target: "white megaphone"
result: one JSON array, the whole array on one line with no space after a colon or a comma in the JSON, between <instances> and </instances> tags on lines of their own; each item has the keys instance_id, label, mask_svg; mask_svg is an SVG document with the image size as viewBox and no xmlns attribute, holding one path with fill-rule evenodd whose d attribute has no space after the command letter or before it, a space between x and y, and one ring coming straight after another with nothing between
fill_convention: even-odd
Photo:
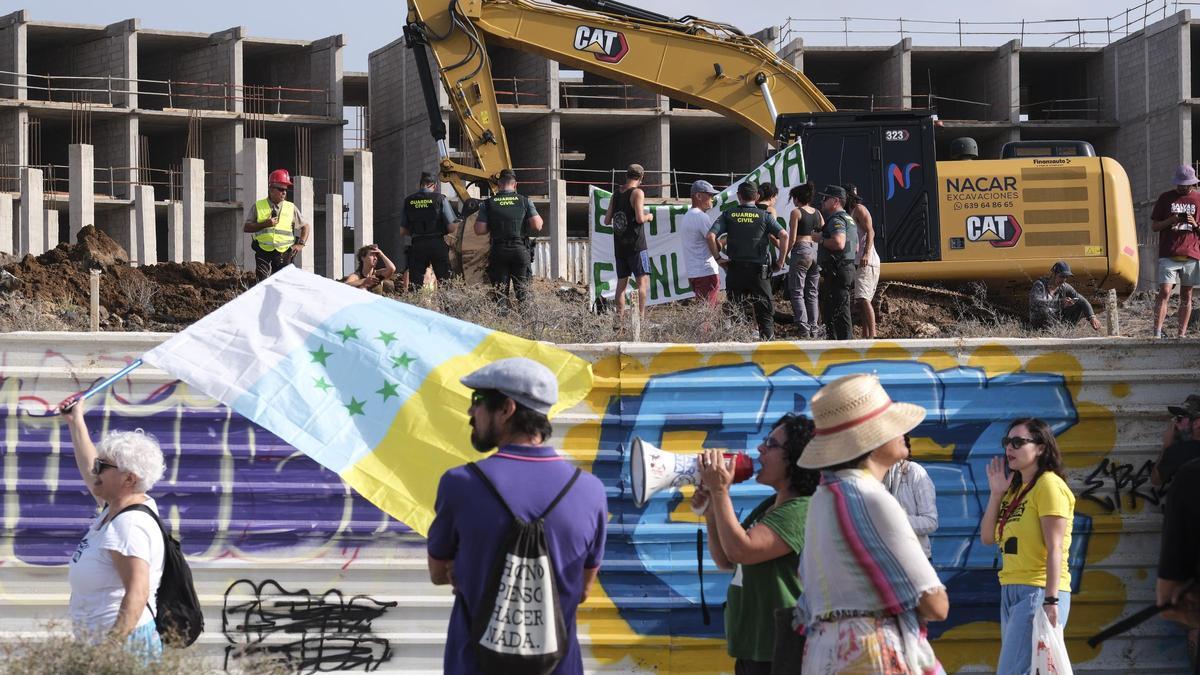
<instances>
[{"instance_id":1,"label":"white megaphone","mask_svg":"<svg viewBox=\"0 0 1200 675\"><path fill-rule=\"evenodd\" d=\"M639 437L634 437L631 450L631 480L635 506L643 507L654 494L669 488L679 488L685 485L698 485L700 481L698 457L694 454L682 454L665 451L643 440ZM724 453L725 459L733 464L735 483L743 482L753 474L753 462L745 453Z\"/></svg>"}]
</instances>

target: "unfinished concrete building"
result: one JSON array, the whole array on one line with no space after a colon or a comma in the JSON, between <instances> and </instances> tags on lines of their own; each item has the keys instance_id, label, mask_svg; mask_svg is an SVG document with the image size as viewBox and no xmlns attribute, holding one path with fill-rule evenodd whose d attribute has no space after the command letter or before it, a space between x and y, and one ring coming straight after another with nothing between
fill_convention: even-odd
<instances>
[{"instance_id":1,"label":"unfinished concrete building","mask_svg":"<svg viewBox=\"0 0 1200 675\"><path fill-rule=\"evenodd\" d=\"M132 260L142 265L164 260L253 263L249 237L240 230L245 210L253 201L265 197L268 170L288 168L296 185L291 197L315 227L299 263L329 276L341 276L344 228L342 204L344 165L363 166L362 151L344 148L342 35L311 41L250 37L241 27L210 34L148 29L133 18L103 27L34 21L24 9L0 18L0 200L14 202L17 210L0 203L0 242L0 250L37 254L73 237L82 226L94 224L129 250ZM353 238L370 237L368 204L368 221Z\"/></svg>"},{"instance_id":2,"label":"unfinished concrete building","mask_svg":"<svg viewBox=\"0 0 1200 675\"><path fill-rule=\"evenodd\" d=\"M802 39L791 40L779 50L843 110L932 109L944 125L936 143L940 156L947 157L952 139L970 135L978 141L982 157L996 157L1005 142L1023 139L1077 139L1091 142L1100 154L1116 158L1129 173L1138 210L1143 285L1153 280L1157 236L1149 231L1148 208L1167 183L1175 165L1200 159L1200 116L1193 116L1200 84L1190 65L1200 53L1200 25L1184 10L1102 47L1025 47L1018 39L993 47L930 47L914 45L911 38L883 46L806 46ZM539 57L506 49L490 48L499 101L521 186L547 213L550 228L564 227L571 237L586 236L586 184L610 187L630 161L641 162L649 172L647 193L652 197L683 198L689 182L702 176L721 186L757 165L765 156L767 144L729 120L640 89L562 67ZM387 145L390 152L380 152L378 200L397 199L384 212L392 212L421 172L437 165L412 58L400 40L371 53L373 143ZM451 130L450 145L457 150L456 123L442 92L441 110ZM565 199L560 207L551 187L557 178L565 181ZM779 34L766 30L758 35L771 43ZM586 263L574 277L586 280ZM469 160L461 151L455 159Z\"/></svg>"}]
</instances>

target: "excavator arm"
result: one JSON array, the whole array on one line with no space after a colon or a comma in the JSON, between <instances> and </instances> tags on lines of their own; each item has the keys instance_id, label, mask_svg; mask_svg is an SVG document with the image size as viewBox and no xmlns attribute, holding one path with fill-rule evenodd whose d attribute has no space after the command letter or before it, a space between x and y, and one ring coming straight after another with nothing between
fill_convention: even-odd
<instances>
[{"instance_id":1,"label":"excavator arm","mask_svg":"<svg viewBox=\"0 0 1200 675\"><path fill-rule=\"evenodd\" d=\"M757 40L727 25L686 17L678 20L608 0L559 0L570 7L523 0L409 0L410 13L405 31L408 45L416 50L434 137L438 140L442 178L451 184L465 204L471 201L466 182L489 182L493 187L499 171L512 165L496 99L486 47L490 43L538 54L568 66L641 87L723 114L768 140L773 138L778 109L789 112L834 111L834 105L799 71ZM426 59L425 46L433 53L435 65L479 167L470 167L451 161Z\"/></svg>"}]
</instances>

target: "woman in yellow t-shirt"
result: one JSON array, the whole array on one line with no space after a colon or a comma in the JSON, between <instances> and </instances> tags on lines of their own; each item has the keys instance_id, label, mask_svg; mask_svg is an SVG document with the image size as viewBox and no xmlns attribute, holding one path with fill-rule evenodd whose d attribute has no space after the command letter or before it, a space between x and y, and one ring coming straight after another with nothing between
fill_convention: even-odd
<instances>
[{"instance_id":1,"label":"woman in yellow t-shirt","mask_svg":"<svg viewBox=\"0 0 1200 675\"><path fill-rule=\"evenodd\" d=\"M994 458L987 468L990 497L981 526L981 540L985 545L1000 544L1003 563L999 575L1001 590L1001 651L997 670L1000 675L1029 673L1031 661L1032 626L1037 609L1041 606L1052 624L1065 628L1070 604L1070 574L1068 562L1075 498L1066 483L1062 460L1053 432L1045 421L1034 418L1021 418L1012 422L1002 442L1005 456Z\"/></svg>"}]
</instances>

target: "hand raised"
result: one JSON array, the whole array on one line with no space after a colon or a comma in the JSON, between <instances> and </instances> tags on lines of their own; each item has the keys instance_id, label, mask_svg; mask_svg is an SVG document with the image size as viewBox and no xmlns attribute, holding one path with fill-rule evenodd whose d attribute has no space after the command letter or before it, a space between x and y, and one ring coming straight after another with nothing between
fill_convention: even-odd
<instances>
[{"instance_id":1,"label":"hand raised","mask_svg":"<svg viewBox=\"0 0 1200 675\"><path fill-rule=\"evenodd\" d=\"M1005 458L1001 456L992 459L987 466L986 470L988 483L992 496L998 496L1003 494L1009 488L1011 480L1007 472L1005 465Z\"/></svg>"}]
</instances>

